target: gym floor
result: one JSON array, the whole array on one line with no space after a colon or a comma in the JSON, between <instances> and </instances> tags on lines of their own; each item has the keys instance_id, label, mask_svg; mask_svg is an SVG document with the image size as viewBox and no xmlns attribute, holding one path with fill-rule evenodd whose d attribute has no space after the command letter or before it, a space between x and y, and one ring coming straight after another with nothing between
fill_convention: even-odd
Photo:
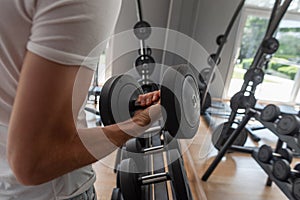
<instances>
[{"instance_id":1,"label":"gym floor","mask_svg":"<svg viewBox=\"0 0 300 200\"><path fill-rule=\"evenodd\" d=\"M201 118L201 123L197 135L191 140L186 141L181 141L181 143L184 154L185 165L194 199L197 200L206 200L204 199L213 200L225 199L236 200L266 200L270 199L275 200L283 200L287 198L274 183L270 188L265 186L267 176L265 173L251 156L247 154L234 152L226 155L209 178L207 182L203 182L201 178L207 168L216 156L217 152L211 143L211 131L205 122ZM116 151L102 160L93 165L95 171L97 175L97 179L95 185L98 197L99 200L111 200L111 193L116 184L116 177L111 166L114 166ZM256 132L261 139L260 143L254 143L248 138L246 145L249 146L259 146L263 144L267 144L274 147L276 143L277 139L273 134L266 130L262 130ZM295 158L293 162L298 162ZM93 122L92 118L89 122Z\"/></svg>"}]
</instances>

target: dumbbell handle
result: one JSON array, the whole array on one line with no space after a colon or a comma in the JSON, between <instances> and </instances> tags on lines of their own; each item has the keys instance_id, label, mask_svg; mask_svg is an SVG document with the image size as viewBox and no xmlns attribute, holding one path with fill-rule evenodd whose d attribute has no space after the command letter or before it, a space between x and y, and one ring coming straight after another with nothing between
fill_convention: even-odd
<instances>
[{"instance_id":1,"label":"dumbbell handle","mask_svg":"<svg viewBox=\"0 0 300 200\"><path fill-rule=\"evenodd\" d=\"M150 106L141 106L139 102L136 101L138 100L130 100L129 105L129 109L130 111L134 111L144 109Z\"/></svg>"},{"instance_id":2,"label":"dumbbell handle","mask_svg":"<svg viewBox=\"0 0 300 200\"><path fill-rule=\"evenodd\" d=\"M159 153L164 151L164 145L158 145L160 146L156 146L148 148L143 149L142 153L147 154L152 154Z\"/></svg>"},{"instance_id":3,"label":"dumbbell handle","mask_svg":"<svg viewBox=\"0 0 300 200\"><path fill-rule=\"evenodd\" d=\"M142 185L146 185L158 183L163 182L170 180L171 180L170 176L168 172L163 172L165 173L160 173L144 176L139 178L139 180Z\"/></svg>"}]
</instances>

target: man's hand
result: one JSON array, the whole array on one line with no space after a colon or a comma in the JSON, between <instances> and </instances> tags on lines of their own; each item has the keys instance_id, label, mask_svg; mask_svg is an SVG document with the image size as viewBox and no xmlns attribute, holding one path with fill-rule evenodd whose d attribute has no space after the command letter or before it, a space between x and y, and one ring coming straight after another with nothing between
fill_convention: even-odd
<instances>
[{"instance_id":1,"label":"man's hand","mask_svg":"<svg viewBox=\"0 0 300 200\"><path fill-rule=\"evenodd\" d=\"M160 118L161 114L160 103L160 91L155 91L145 94L141 95L138 97L137 102L142 106L150 106L143 110L136 111L134 116L133 117L133 121L142 127L148 126L152 123L156 121Z\"/></svg>"},{"instance_id":2,"label":"man's hand","mask_svg":"<svg viewBox=\"0 0 300 200\"><path fill-rule=\"evenodd\" d=\"M138 104L139 102L141 106L149 106L156 103L160 100L160 90L152 92L146 94L140 95L139 96L137 100Z\"/></svg>"}]
</instances>

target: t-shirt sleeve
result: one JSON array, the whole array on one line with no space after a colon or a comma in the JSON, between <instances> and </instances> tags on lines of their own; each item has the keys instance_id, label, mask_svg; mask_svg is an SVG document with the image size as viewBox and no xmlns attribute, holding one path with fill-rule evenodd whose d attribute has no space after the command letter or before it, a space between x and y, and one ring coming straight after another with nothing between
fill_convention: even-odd
<instances>
[{"instance_id":1,"label":"t-shirt sleeve","mask_svg":"<svg viewBox=\"0 0 300 200\"><path fill-rule=\"evenodd\" d=\"M27 49L32 52L42 57L61 64L70 65L80 65L84 62L88 67L93 68L96 66L99 56L99 55L103 49L97 48L93 51L94 48L100 45L104 47L106 45L102 45L112 32L117 19L121 3L120 0L61 0L57 1L51 0L41 0L37 2L32 21L31 35L27 44Z\"/></svg>"}]
</instances>

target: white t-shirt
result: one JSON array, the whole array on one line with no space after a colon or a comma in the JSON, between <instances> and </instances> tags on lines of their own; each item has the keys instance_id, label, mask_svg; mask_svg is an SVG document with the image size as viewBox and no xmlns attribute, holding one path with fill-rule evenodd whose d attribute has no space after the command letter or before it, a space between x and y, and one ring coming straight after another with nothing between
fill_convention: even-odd
<instances>
[{"instance_id":1,"label":"white t-shirt","mask_svg":"<svg viewBox=\"0 0 300 200\"><path fill-rule=\"evenodd\" d=\"M121 0L1 0L0 11L0 200L14 199L31 200L56 200L69 198L77 195L88 189L95 182L95 176L91 166L76 170L56 179L44 184L32 187L19 184L8 165L6 157L7 129L17 88L20 72L26 49L45 58L62 64L71 65L80 65L85 58L95 46L106 39L113 30L121 5Z\"/></svg>"}]
</instances>

